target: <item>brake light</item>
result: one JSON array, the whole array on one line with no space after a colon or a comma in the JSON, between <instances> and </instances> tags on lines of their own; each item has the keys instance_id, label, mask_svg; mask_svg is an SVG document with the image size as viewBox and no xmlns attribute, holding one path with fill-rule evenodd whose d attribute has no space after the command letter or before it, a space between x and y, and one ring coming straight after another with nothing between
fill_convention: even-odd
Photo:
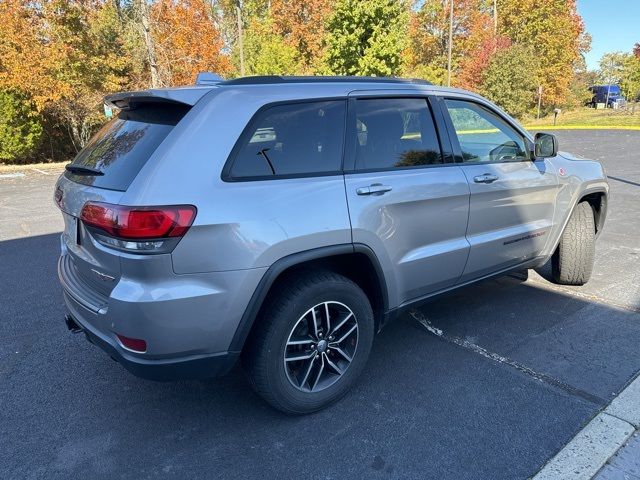
<instances>
[{"instance_id":1,"label":"brake light","mask_svg":"<svg viewBox=\"0 0 640 480\"><path fill-rule=\"evenodd\" d=\"M155 207L130 207L93 202L89 202L84 205L81 214L81 220L87 225L103 231L114 237L125 239L153 239L177 237L182 237L192 224L196 214L195 206L187 205Z\"/></svg>"},{"instance_id":2,"label":"brake light","mask_svg":"<svg viewBox=\"0 0 640 480\"><path fill-rule=\"evenodd\" d=\"M87 202L83 207L80 217L82 221L91 231L94 238L101 244L124 251L147 254L170 252L191 226L196 216L196 207L189 205L182 205L151 207L130 207L97 202Z\"/></svg>"}]
</instances>

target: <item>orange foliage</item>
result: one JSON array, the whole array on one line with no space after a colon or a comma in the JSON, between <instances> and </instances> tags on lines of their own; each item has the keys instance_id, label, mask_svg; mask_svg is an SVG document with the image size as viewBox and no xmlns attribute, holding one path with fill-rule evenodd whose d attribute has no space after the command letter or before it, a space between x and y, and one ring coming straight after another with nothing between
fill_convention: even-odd
<instances>
[{"instance_id":1,"label":"orange foliage","mask_svg":"<svg viewBox=\"0 0 640 480\"><path fill-rule=\"evenodd\" d=\"M449 26L449 0L426 0L417 11L412 12L409 29L410 46L404 54L409 71L421 65L430 65L441 68L446 68ZM453 57L454 83L460 65L493 35L493 21L489 11L484 6L486 2L482 0L454 0L453 31Z\"/></svg>"},{"instance_id":2,"label":"orange foliage","mask_svg":"<svg viewBox=\"0 0 640 480\"><path fill-rule=\"evenodd\" d=\"M562 105L569 93L570 84L574 76L574 68L581 59L581 54L589 49L590 39L585 33L583 20L577 11L576 0L530 0L508 1L501 0L498 5L500 33L509 37L516 44L530 48L535 54L538 65L537 76L543 88L543 105Z\"/></svg>"},{"instance_id":3,"label":"orange foliage","mask_svg":"<svg viewBox=\"0 0 640 480\"><path fill-rule=\"evenodd\" d=\"M287 44L296 49L305 67L310 68L321 58L323 50L323 39L325 31L325 23L334 6L335 0L271 0L271 16L273 20L276 33L283 36Z\"/></svg>"},{"instance_id":4,"label":"orange foliage","mask_svg":"<svg viewBox=\"0 0 640 480\"><path fill-rule=\"evenodd\" d=\"M41 20L33 3L28 0L1 0L0 5L0 89L19 90L29 94L35 103L38 109L42 109L47 102L61 98L69 89L50 74L50 69L59 61L60 53L39 35L41 26Z\"/></svg>"},{"instance_id":5,"label":"orange foliage","mask_svg":"<svg viewBox=\"0 0 640 480\"><path fill-rule=\"evenodd\" d=\"M511 45L511 40L507 37L490 34L485 36L477 47L466 57L461 61L460 68L460 72L456 80L456 86L465 89L477 91L483 80L483 75L495 54L507 48Z\"/></svg>"},{"instance_id":6,"label":"orange foliage","mask_svg":"<svg viewBox=\"0 0 640 480\"><path fill-rule=\"evenodd\" d=\"M210 71L223 75L228 74L233 69L228 56L221 53L223 46L223 41L219 31L214 24L211 14L211 5L204 0L161 0L152 6L151 10L152 28L152 34L155 42L157 59L162 80L165 85L179 85L192 84L197 73L201 71Z\"/></svg>"}]
</instances>

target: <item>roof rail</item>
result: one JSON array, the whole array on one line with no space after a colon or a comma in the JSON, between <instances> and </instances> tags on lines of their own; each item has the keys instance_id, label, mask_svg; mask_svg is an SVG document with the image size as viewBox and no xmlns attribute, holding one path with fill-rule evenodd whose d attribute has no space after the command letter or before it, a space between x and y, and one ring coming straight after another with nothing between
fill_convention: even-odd
<instances>
[{"instance_id":1,"label":"roof rail","mask_svg":"<svg viewBox=\"0 0 640 480\"><path fill-rule=\"evenodd\" d=\"M220 82L223 85L258 85L288 83L390 83L428 85L432 85L432 83L425 80L417 79L406 79L394 77L347 76L285 76L270 75L266 76L246 76Z\"/></svg>"},{"instance_id":2,"label":"roof rail","mask_svg":"<svg viewBox=\"0 0 640 480\"><path fill-rule=\"evenodd\" d=\"M214 85L225 81L220 75L210 72L199 72L196 77L195 85Z\"/></svg>"}]
</instances>

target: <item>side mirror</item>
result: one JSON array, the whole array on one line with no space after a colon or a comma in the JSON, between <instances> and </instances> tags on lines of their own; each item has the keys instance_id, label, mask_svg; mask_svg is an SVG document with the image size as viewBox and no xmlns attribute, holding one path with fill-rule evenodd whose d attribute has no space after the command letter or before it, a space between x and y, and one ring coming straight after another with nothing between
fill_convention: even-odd
<instances>
[{"instance_id":1,"label":"side mirror","mask_svg":"<svg viewBox=\"0 0 640 480\"><path fill-rule=\"evenodd\" d=\"M558 143L557 139L554 135L545 133L537 133L535 136L534 148L535 158L546 158L555 157L558 152Z\"/></svg>"}]
</instances>

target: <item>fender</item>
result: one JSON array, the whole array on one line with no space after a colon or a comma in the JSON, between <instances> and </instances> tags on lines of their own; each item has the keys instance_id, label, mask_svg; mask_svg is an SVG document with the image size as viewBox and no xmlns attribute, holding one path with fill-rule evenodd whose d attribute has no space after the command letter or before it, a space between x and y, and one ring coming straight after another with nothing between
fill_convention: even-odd
<instances>
[{"instance_id":1,"label":"fender","mask_svg":"<svg viewBox=\"0 0 640 480\"><path fill-rule=\"evenodd\" d=\"M382 292L383 318L385 318L388 310L388 291L383 271L375 254L371 248L363 244L355 244L349 243L322 247L289 255L278 260L269 267L258 284L245 310L229 347L229 352L237 352L241 351L267 294L279 275L289 268L315 260L337 256L358 253L365 254L372 263L376 272L380 290Z\"/></svg>"},{"instance_id":2,"label":"fender","mask_svg":"<svg viewBox=\"0 0 640 480\"><path fill-rule=\"evenodd\" d=\"M599 235L603 228L607 213L608 201L608 193L606 189L599 186L588 188L581 192L572 207L569 213L565 218L561 229L559 229L559 233L552 244L552 248L548 254L545 261L555 252L566 227L575 209L580 202L581 199L593 193L603 194L601 206L600 215L597 221L596 226L597 230L596 237Z\"/></svg>"}]
</instances>

